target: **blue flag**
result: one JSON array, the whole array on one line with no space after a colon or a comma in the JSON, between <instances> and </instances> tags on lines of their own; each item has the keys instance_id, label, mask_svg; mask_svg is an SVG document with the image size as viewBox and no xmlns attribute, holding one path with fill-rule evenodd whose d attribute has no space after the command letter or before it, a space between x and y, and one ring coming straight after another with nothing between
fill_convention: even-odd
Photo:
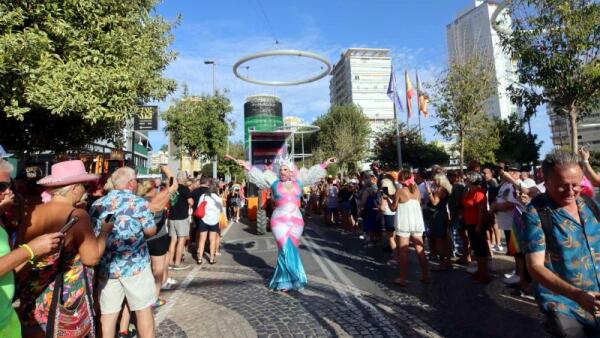
<instances>
[{"instance_id":1,"label":"blue flag","mask_svg":"<svg viewBox=\"0 0 600 338\"><path fill-rule=\"evenodd\" d=\"M399 96L396 84L395 74L392 66L391 71L390 79L388 87L387 94L390 99L394 104L396 111L403 111L403 107Z\"/></svg>"}]
</instances>

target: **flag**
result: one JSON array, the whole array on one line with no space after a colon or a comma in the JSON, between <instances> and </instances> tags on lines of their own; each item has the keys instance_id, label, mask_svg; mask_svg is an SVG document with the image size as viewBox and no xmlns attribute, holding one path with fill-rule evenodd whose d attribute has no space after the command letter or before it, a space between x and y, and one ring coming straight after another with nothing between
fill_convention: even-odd
<instances>
[{"instance_id":1,"label":"flag","mask_svg":"<svg viewBox=\"0 0 600 338\"><path fill-rule=\"evenodd\" d=\"M419 113L422 113L425 118L428 116L427 106L429 101L429 98L427 94L422 90L419 79L418 74L417 72L416 74L417 86L418 108Z\"/></svg>"},{"instance_id":2,"label":"flag","mask_svg":"<svg viewBox=\"0 0 600 338\"><path fill-rule=\"evenodd\" d=\"M396 84L395 74L392 66L388 87L387 94L390 99L393 103L396 110L402 111L403 109L401 101L398 92Z\"/></svg>"},{"instance_id":3,"label":"flag","mask_svg":"<svg viewBox=\"0 0 600 338\"><path fill-rule=\"evenodd\" d=\"M405 69L405 74L406 94L406 98L407 112L408 118L410 118L412 114L412 99L414 92L414 90L407 71Z\"/></svg>"}]
</instances>

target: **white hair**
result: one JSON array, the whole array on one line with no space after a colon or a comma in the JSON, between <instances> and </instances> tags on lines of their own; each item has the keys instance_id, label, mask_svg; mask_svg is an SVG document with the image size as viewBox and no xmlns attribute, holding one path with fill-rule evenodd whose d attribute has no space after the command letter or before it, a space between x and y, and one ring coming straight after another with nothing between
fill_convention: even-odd
<instances>
[{"instance_id":1,"label":"white hair","mask_svg":"<svg viewBox=\"0 0 600 338\"><path fill-rule=\"evenodd\" d=\"M179 184L185 184L187 182L188 178L188 177L186 173L187 172L181 171L177 173L177 180Z\"/></svg>"},{"instance_id":2,"label":"white hair","mask_svg":"<svg viewBox=\"0 0 600 338\"><path fill-rule=\"evenodd\" d=\"M135 170L129 167L121 167L113 172L111 176L110 180L114 189L121 189L125 187L130 181L136 179L136 174Z\"/></svg>"}]
</instances>

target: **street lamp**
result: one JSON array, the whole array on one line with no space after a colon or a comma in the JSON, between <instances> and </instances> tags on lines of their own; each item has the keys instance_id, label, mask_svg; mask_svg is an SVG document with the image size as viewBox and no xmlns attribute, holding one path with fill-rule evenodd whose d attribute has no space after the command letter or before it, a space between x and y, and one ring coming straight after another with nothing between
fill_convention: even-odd
<instances>
[{"instance_id":1,"label":"street lamp","mask_svg":"<svg viewBox=\"0 0 600 338\"><path fill-rule=\"evenodd\" d=\"M208 65L212 65L212 70L213 90L213 95L216 95L215 76L215 66L216 64L214 60L206 60L205 59L204 64ZM217 179L217 160L216 156L215 156L212 163L212 173L213 179Z\"/></svg>"},{"instance_id":2,"label":"street lamp","mask_svg":"<svg viewBox=\"0 0 600 338\"><path fill-rule=\"evenodd\" d=\"M217 94L216 93L215 78L215 66L216 64L214 60L206 60L205 59L204 64L208 65L212 65L212 72L213 90L213 95Z\"/></svg>"}]
</instances>

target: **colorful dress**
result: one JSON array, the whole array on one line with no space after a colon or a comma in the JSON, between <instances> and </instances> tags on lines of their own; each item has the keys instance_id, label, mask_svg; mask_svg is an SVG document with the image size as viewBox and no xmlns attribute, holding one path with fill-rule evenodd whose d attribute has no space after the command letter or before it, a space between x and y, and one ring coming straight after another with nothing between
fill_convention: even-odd
<instances>
[{"instance_id":1,"label":"colorful dress","mask_svg":"<svg viewBox=\"0 0 600 338\"><path fill-rule=\"evenodd\" d=\"M48 313L50 308L56 275L58 273L60 252L58 252L38 260L27 273L19 274L19 292L20 304L17 310L22 323L27 326L34 327L38 326L45 332L48 319ZM63 253L64 265L64 279L62 301L65 307L69 308L85 294L85 289L83 273L87 273L88 287L92 290L91 282L94 278L94 270L83 266L78 251L66 251Z\"/></svg>"},{"instance_id":2,"label":"colorful dress","mask_svg":"<svg viewBox=\"0 0 600 338\"><path fill-rule=\"evenodd\" d=\"M299 208L302 195L303 187L313 185L326 175L325 169L320 165L316 165L308 169L303 168L298 172L297 177L283 183L273 171L267 170L263 171L253 166L247 173L248 179L262 189L271 188L276 206L271 218L271 230L279 250L274 274L269 284L269 289L280 290L301 290L307 283L307 277L304 270L298 248L304 225L303 218Z\"/></svg>"}]
</instances>

